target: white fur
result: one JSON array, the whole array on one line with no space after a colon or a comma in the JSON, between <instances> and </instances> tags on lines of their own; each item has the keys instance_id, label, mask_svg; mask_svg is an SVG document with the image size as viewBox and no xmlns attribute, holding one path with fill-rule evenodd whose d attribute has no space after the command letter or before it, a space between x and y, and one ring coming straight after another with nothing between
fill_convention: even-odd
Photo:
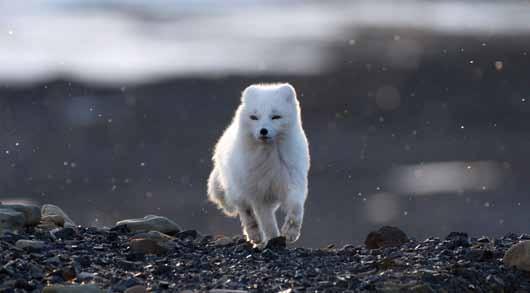
<instances>
[{"instance_id":1,"label":"white fur","mask_svg":"<svg viewBox=\"0 0 530 293\"><path fill-rule=\"evenodd\" d=\"M280 236L275 214L279 206L287 214L280 232L290 243L299 239L303 218L305 201L308 189L307 178L310 162L308 144L302 126L300 109L295 90L289 83L251 85L243 91L241 102L230 125L226 130L216 145L213 157L214 166L208 181L208 193L210 201L214 202L229 216L239 215L244 233L249 241L262 246L272 238ZM265 141L261 140L260 131L263 127L267 129L269 138Z\"/></svg>"}]
</instances>

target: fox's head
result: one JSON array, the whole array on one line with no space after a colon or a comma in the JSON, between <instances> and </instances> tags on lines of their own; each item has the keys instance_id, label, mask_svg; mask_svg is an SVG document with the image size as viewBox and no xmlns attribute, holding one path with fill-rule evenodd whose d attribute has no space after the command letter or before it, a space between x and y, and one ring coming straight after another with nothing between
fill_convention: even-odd
<instances>
[{"instance_id":1,"label":"fox's head","mask_svg":"<svg viewBox=\"0 0 530 293\"><path fill-rule=\"evenodd\" d=\"M253 138L256 142L266 144L271 144L282 140L292 126L300 124L300 115L299 104L296 95L295 89L288 83L279 83L277 84L256 84L248 86L242 93L241 104L238 117L239 121L240 129Z\"/></svg>"}]
</instances>

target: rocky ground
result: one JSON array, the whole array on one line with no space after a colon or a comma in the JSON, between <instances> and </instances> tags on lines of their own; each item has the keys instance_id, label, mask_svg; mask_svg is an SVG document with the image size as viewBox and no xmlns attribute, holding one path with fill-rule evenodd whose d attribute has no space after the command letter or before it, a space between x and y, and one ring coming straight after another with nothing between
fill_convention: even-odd
<instances>
[{"instance_id":1,"label":"rocky ground","mask_svg":"<svg viewBox=\"0 0 530 293\"><path fill-rule=\"evenodd\" d=\"M530 292L529 235L509 234L498 239L468 237L466 233L452 233L444 239L432 238L418 241L409 238L397 228L385 227L368 235L365 245L336 248L332 246L323 249L287 248L283 238L276 238L263 250L255 249L241 237L210 237L191 230L184 231L168 218L154 216L118 222L116 226L110 229L76 226L61 209L48 204L41 208L40 221L34 215L36 208L0 206L0 226L3 232L0 238L0 292L157 292L307 292L500 292Z\"/></svg>"}]
</instances>

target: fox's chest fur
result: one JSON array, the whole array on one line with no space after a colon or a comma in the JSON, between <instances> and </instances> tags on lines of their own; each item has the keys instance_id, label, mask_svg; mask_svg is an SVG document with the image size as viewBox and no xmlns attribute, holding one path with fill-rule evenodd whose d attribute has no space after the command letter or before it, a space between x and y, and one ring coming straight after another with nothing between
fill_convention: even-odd
<instances>
[{"instance_id":1,"label":"fox's chest fur","mask_svg":"<svg viewBox=\"0 0 530 293\"><path fill-rule=\"evenodd\" d=\"M255 149L249 150L244 167L245 177L244 186L247 191L247 196L269 203L275 203L281 201L286 195L288 191L290 179L287 163L283 158L281 150L276 146L261 146Z\"/></svg>"}]
</instances>

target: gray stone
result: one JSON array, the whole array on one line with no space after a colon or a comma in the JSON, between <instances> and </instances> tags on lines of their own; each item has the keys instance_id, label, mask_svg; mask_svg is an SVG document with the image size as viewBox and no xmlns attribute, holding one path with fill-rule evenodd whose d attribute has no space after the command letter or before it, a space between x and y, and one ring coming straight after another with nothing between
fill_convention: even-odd
<instances>
[{"instance_id":1,"label":"gray stone","mask_svg":"<svg viewBox=\"0 0 530 293\"><path fill-rule=\"evenodd\" d=\"M43 241L35 240L28 240L23 239L16 241L15 246L22 249L36 249L36 250L44 248L46 245L47 244Z\"/></svg>"},{"instance_id":2,"label":"gray stone","mask_svg":"<svg viewBox=\"0 0 530 293\"><path fill-rule=\"evenodd\" d=\"M4 208L0 207L0 231L6 230L10 231L14 231L19 230L23 228L25 223L25 218L24 213L13 210L14 209Z\"/></svg>"},{"instance_id":3,"label":"gray stone","mask_svg":"<svg viewBox=\"0 0 530 293\"><path fill-rule=\"evenodd\" d=\"M523 241L515 244L507 250L505 254L503 259L503 263L508 267L515 267L521 270L528 271L530 272L530 241Z\"/></svg>"},{"instance_id":4,"label":"gray stone","mask_svg":"<svg viewBox=\"0 0 530 293\"><path fill-rule=\"evenodd\" d=\"M54 216L58 216L62 218L64 221L64 227L70 227L72 228L76 226L75 222L72 220L70 218L62 209L54 205L50 204L44 204L41 209L41 213L42 217Z\"/></svg>"},{"instance_id":5,"label":"gray stone","mask_svg":"<svg viewBox=\"0 0 530 293\"><path fill-rule=\"evenodd\" d=\"M93 284L89 284L69 285L68 286L55 284L53 285L49 285L44 288L42 292L45 293L103 293L106 292Z\"/></svg>"},{"instance_id":6,"label":"gray stone","mask_svg":"<svg viewBox=\"0 0 530 293\"><path fill-rule=\"evenodd\" d=\"M25 225L29 226L33 226L37 225L40 221L41 217L41 208L38 206L34 204L5 204L0 206L0 208L6 208L14 210L23 213L25 217Z\"/></svg>"},{"instance_id":7,"label":"gray stone","mask_svg":"<svg viewBox=\"0 0 530 293\"><path fill-rule=\"evenodd\" d=\"M177 233L181 231L180 227L173 221L165 217L153 215L148 215L143 218L122 220L116 223L116 226L125 225L130 232L152 231L157 231L168 234L173 234Z\"/></svg>"}]
</instances>

